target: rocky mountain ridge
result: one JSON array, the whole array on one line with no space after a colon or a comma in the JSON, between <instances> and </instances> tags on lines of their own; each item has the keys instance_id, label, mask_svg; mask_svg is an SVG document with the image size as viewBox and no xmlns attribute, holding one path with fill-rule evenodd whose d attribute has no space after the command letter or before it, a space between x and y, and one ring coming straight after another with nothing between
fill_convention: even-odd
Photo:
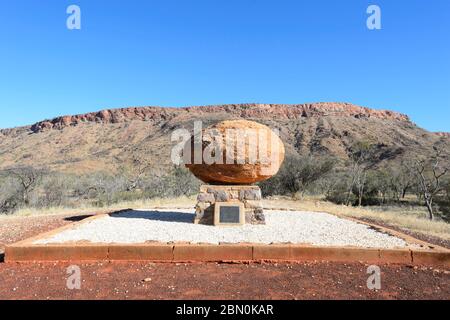
<instances>
[{"instance_id":1,"label":"rocky mountain ridge","mask_svg":"<svg viewBox=\"0 0 450 320\"><path fill-rule=\"evenodd\" d=\"M39 122L33 125L17 128L0 130L0 170L17 166L34 166L56 171L76 173L90 173L100 171L113 173L123 169L135 154L148 160L156 170L165 170L174 165L171 161L171 153L174 143L171 138L175 129L180 128L191 130L195 121L201 120L205 127L223 120L238 119L252 120L278 130L286 148L286 154L329 156L345 160L354 144L361 141L369 142L377 147L377 152L374 161L382 165L393 165L412 155L429 156L436 145L450 152L450 134L434 133L423 129L412 123L407 115L387 110L375 110L346 103L325 103L287 105L267 104L240 104L178 108L148 107L140 107L106 110L80 115L59 117Z\"/></svg>"},{"instance_id":2,"label":"rocky mountain ridge","mask_svg":"<svg viewBox=\"0 0 450 320\"><path fill-rule=\"evenodd\" d=\"M101 111L71 116L63 116L52 119L41 121L32 125L29 129L34 133L40 132L53 129L62 129L66 127L73 126L83 123L122 123L137 120L155 122L165 121L184 114L204 116L205 114L225 112L231 116L239 118L262 118L293 119L328 116L339 116L361 118L372 118L402 121L411 121L407 115L392 111L386 110L376 110L347 103L325 103L297 104L293 105L277 104L239 104L185 107L181 108L169 107L134 107L115 109L106 109ZM4 129L0 130L6 135L15 129ZM16 128L19 129L28 129L28 127Z\"/></svg>"}]
</instances>

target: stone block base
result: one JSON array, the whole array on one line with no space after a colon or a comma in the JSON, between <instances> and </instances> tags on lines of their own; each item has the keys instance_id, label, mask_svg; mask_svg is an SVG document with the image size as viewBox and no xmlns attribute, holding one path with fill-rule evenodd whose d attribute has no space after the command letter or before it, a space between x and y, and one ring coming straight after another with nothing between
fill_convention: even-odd
<instances>
[{"instance_id":1,"label":"stone block base","mask_svg":"<svg viewBox=\"0 0 450 320\"><path fill-rule=\"evenodd\" d=\"M214 225L214 206L215 202L240 202L244 204L245 210L245 222L249 224L265 224L265 219L261 201L262 199L261 191L258 186L238 185L202 185L200 188L200 192L197 198L195 224L203 224Z\"/></svg>"}]
</instances>

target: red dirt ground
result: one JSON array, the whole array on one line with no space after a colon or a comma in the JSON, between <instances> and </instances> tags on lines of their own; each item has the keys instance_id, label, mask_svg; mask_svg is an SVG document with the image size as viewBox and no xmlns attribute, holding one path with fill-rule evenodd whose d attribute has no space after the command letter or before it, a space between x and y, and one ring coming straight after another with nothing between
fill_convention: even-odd
<instances>
[{"instance_id":1,"label":"red dirt ground","mask_svg":"<svg viewBox=\"0 0 450 320\"><path fill-rule=\"evenodd\" d=\"M69 263L0 263L0 299L231 299L424 299L435 299L450 300L450 270L441 268L415 267L400 265L381 265L381 290L372 291L367 288L367 265L359 263L348 264L323 262L309 263L227 264L206 263L200 264L159 264L144 262L73 262ZM67 216L45 216L47 217L13 218L0 220L0 251L4 244L12 243L72 222L78 218ZM69 290L66 285L67 277L66 269L70 265L77 265L81 268L82 290Z\"/></svg>"},{"instance_id":2,"label":"red dirt ground","mask_svg":"<svg viewBox=\"0 0 450 320\"><path fill-rule=\"evenodd\" d=\"M372 291L367 288L367 266L363 264L309 263L293 264L218 264L214 263L202 264L157 264L142 262L96 262L92 263L52 263L0 264L0 299L227 299L231 300L238 299L371 299L450 299L450 271L433 268L414 268L406 266L381 266L381 291ZM71 264L80 266L82 283L81 290L68 290L66 284L67 279L66 268Z\"/></svg>"}]
</instances>

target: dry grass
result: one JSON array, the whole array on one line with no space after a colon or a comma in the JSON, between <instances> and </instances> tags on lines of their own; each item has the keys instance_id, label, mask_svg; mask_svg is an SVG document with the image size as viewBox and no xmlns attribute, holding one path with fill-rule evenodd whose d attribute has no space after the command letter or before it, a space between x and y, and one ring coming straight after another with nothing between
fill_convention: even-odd
<instances>
[{"instance_id":1,"label":"dry grass","mask_svg":"<svg viewBox=\"0 0 450 320\"><path fill-rule=\"evenodd\" d=\"M122 202L103 208L87 206L82 206L75 208L59 207L40 209L35 209L31 208L21 209L10 215L0 215L0 219L6 219L12 217L23 217L41 215L56 215L85 214L97 212L118 210L130 208L136 209L155 208L163 207L166 208L176 208L195 207L195 197L180 197L172 199L164 198L159 198L144 200Z\"/></svg>"},{"instance_id":2,"label":"dry grass","mask_svg":"<svg viewBox=\"0 0 450 320\"><path fill-rule=\"evenodd\" d=\"M269 208L284 208L304 211L321 212L325 212L345 217L362 218L368 218L401 228L447 240L450 240L450 224L443 221L431 221L426 218L426 211L424 208L415 206L405 207L365 207L361 208L338 205L326 201L322 201L320 197L311 197L301 200L294 200L286 198L277 198L264 200L264 207Z\"/></svg>"}]
</instances>

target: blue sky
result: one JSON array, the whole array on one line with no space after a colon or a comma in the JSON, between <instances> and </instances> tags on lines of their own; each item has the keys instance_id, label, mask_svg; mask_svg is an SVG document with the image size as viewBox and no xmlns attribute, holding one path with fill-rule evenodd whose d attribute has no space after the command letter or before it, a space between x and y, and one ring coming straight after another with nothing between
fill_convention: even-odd
<instances>
[{"instance_id":1,"label":"blue sky","mask_svg":"<svg viewBox=\"0 0 450 320\"><path fill-rule=\"evenodd\" d=\"M266 103L299 103L325 101L343 101L380 109L390 109L408 114L419 125L433 131L450 131L450 0L421 1L417 0L374 1L352 0L291 0L186 0L182 1L120 0L0 0L0 128L23 125L60 115L82 113L108 108L151 105L182 106L253 102ZM366 28L366 8L371 4L378 4L382 11L382 30L371 31ZM72 3L81 7L81 30L67 30L66 25L66 9Z\"/></svg>"}]
</instances>

